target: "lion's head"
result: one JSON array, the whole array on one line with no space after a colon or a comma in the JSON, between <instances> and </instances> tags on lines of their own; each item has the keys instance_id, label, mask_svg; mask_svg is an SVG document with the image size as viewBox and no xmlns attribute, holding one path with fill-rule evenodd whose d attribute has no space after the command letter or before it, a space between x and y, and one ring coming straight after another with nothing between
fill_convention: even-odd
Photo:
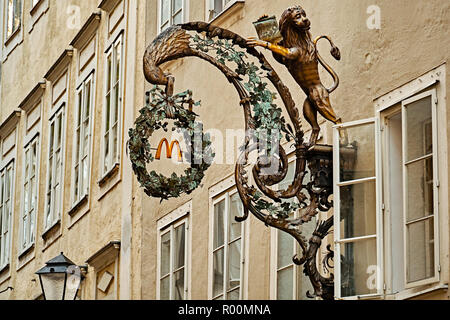
<instances>
[{"instance_id":1,"label":"lion's head","mask_svg":"<svg viewBox=\"0 0 450 320\"><path fill-rule=\"evenodd\" d=\"M289 27L301 30L306 31L310 29L311 24L310 20L306 17L306 13L301 6L293 6L285 10L282 15L279 24L281 33L285 32Z\"/></svg>"},{"instance_id":2,"label":"lion's head","mask_svg":"<svg viewBox=\"0 0 450 320\"><path fill-rule=\"evenodd\" d=\"M284 40L284 45L287 47L301 47L311 53L314 49L313 48L309 30L311 26L310 20L306 17L306 13L304 9L300 6L294 6L285 10L282 15L279 22L279 28Z\"/></svg>"}]
</instances>

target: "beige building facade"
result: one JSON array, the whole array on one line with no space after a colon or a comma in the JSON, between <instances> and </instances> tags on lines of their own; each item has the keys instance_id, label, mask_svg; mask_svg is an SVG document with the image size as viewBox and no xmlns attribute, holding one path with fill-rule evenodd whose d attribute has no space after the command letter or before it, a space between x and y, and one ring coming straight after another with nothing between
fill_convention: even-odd
<instances>
[{"instance_id":1,"label":"beige building facade","mask_svg":"<svg viewBox=\"0 0 450 320\"><path fill-rule=\"evenodd\" d=\"M201 107L195 110L207 131L213 134L216 160L206 173L201 186L189 195L163 202L145 195L134 176L126 148L128 133L145 102L145 94L152 86L145 81L142 71L142 57L146 47L159 33L170 25L191 21L207 21L247 37L257 35L252 23L264 14L280 16L287 7L301 4L311 21L313 36L329 35L340 49L342 57L339 62L331 61L326 44L320 43L318 49L341 78L340 87L330 96L334 109L344 122L337 127L320 118L320 143L334 146L334 210L335 220L334 231L326 240L335 250L334 269L336 299L449 299L448 284L450 269L448 143L449 118L447 107L449 49L450 4L442 0L425 1L346 1L186 0L63 0L1 0L0 167L1 202L0 291L0 299L42 299L36 271L61 252L78 265L88 267L79 295L79 299L307 299L307 292L313 292L310 282L291 259L299 250L292 238L268 227L253 217L242 223L235 222L234 217L242 215L243 209L234 184L234 165L242 138L244 119L238 97L224 76L205 62L191 58L167 63L163 67L175 75L175 93L191 89L195 100L201 100ZM350 172L344 168L338 132L343 130L358 145L357 158ZM299 109L306 97L284 67L276 62L267 50L260 48L291 91ZM164 158L151 164L153 170L169 175L187 168ZM285 188L293 178L294 150L285 142L291 161L287 179L275 188ZM308 239L318 221L327 218L327 213L321 213L302 229ZM162 138L173 139L169 134L155 133L150 142L155 146ZM330 81L324 71L321 78L328 85ZM304 120L303 126L308 136L310 127Z\"/></svg>"}]
</instances>

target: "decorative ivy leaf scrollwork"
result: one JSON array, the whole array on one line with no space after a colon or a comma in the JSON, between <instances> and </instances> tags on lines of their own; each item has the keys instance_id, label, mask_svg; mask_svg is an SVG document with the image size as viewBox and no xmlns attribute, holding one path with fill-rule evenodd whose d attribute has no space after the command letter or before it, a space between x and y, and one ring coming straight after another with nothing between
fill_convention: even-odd
<instances>
[{"instance_id":1,"label":"decorative ivy leaf scrollwork","mask_svg":"<svg viewBox=\"0 0 450 320\"><path fill-rule=\"evenodd\" d=\"M193 192L200 184L204 176L204 172L209 168L211 161L204 161L203 157L206 153L211 160L215 156L211 148L211 141L209 135L202 133L202 149L197 151L194 147L194 134L197 132L202 132L202 125L195 121L197 115L191 111L184 108L184 105L192 102L192 92L189 90L170 97L159 87L156 86L149 91L149 100L145 107L140 110L140 115L135 122L135 127L129 130L129 139L128 144L129 154L133 170L141 186L147 195L165 200L177 197L184 193L189 194ZM173 114L174 123L177 128L186 129L189 135L188 143L190 150L186 154L191 166L184 171L185 175L179 176L174 173L169 177L159 174L154 171L147 172L147 164L155 161L149 139L156 130L161 129L167 131L168 122L164 120L168 118L167 111L170 107ZM200 105L200 102L195 102L195 105ZM195 159L201 159L201 161L192 161Z\"/></svg>"}]
</instances>

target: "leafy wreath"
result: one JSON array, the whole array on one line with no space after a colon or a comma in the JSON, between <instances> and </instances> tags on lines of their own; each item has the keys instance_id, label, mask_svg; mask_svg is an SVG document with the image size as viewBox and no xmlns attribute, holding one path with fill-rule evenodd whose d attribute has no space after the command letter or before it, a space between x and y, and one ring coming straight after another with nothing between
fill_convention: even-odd
<instances>
[{"instance_id":1,"label":"leafy wreath","mask_svg":"<svg viewBox=\"0 0 450 320\"><path fill-rule=\"evenodd\" d=\"M212 150L209 133L203 134L203 125L195 120L197 116L192 110L192 106L198 106L201 102L194 102L190 90L169 97L160 87L156 86L147 93L146 105L140 111L140 115L135 122L135 127L129 130L128 148L133 170L141 186L147 195L165 200L178 197L183 193L190 194L200 185L206 171L210 166L215 155ZM154 161L149 139L156 130L162 129L168 133L168 124L167 119L175 119L172 131L184 129L184 133L189 149L183 154L190 164L181 177L174 173L169 178L154 171L148 172L146 165ZM201 137L201 151L197 145ZM189 104L189 109L184 108L185 104ZM205 162L205 156L210 160Z\"/></svg>"}]
</instances>

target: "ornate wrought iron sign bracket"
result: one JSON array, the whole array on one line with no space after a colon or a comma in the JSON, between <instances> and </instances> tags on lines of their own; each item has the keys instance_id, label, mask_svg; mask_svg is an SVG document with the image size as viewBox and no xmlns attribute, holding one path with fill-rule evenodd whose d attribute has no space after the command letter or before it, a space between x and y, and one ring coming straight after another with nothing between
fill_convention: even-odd
<instances>
[{"instance_id":1,"label":"ornate wrought iron sign bracket","mask_svg":"<svg viewBox=\"0 0 450 320\"><path fill-rule=\"evenodd\" d=\"M154 160L148 139L154 131L160 129L167 130L165 119L174 119L176 126L187 130L192 139L195 130L203 131L201 125L195 121L196 114L192 112L193 101L191 91L174 95L174 76L163 71L160 65L166 62L186 57L197 57L211 64L221 71L238 93L243 110L246 130L254 132L254 136L247 136L235 169L236 186L244 206L244 215L237 220L242 221L252 214L267 225L288 233L294 237L301 247L302 254L293 258L294 262L304 266L304 273L310 278L314 291L309 297L334 298L333 275L328 269L333 255L330 245L323 261L327 277L317 270L317 256L323 240L333 227L333 217L318 222L312 237L307 241L301 230L302 225L311 221L320 211L327 212L333 205L329 198L332 193L332 146L316 144L320 128L317 123L317 112L333 123L341 122L332 109L329 96L338 86L340 79L318 53L317 42L325 37L332 46L331 53L336 59L340 60L340 53L329 37L322 36L312 40L309 29L311 24L302 8L298 6L287 9L283 14L278 28L274 18L263 17L255 23L261 39L246 39L228 30L203 22L192 22L168 28L151 43L144 54L143 64L145 79L156 86L148 93L147 102L135 124L135 128L130 130L129 150L134 172L145 191L150 196L165 199L192 192L200 183L211 162L204 159L206 153L210 161L214 156L209 138L204 134L200 150L196 150L191 143L186 159L190 159L190 166L182 177L175 176L165 177L153 171L149 173L145 165ZM307 96L303 106L303 114L313 130L309 141L305 142L299 112L288 89L262 53L256 50L256 45L270 50L277 61L285 66ZM270 187L285 179L288 169L288 157L280 142L281 137L293 142L295 149L295 178L286 190L274 190ZM327 90L322 84L317 70L320 63L334 78L334 85ZM289 116L289 124L282 115L282 110L274 102L278 93ZM260 145L265 135L278 134L276 144ZM248 173L249 155L253 152L258 152L258 160ZM277 92L270 92L266 78L273 85ZM256 186L249 184L249 174L252 174ZM293 211L299 211L298 218L290 218ZM269 166L277 170L267 171ZM281 201L294 198L291 202ZM201 161L193 161L198 156ZM310 180L306 179L309 170Z\"/></svg>"}]
</instances>

